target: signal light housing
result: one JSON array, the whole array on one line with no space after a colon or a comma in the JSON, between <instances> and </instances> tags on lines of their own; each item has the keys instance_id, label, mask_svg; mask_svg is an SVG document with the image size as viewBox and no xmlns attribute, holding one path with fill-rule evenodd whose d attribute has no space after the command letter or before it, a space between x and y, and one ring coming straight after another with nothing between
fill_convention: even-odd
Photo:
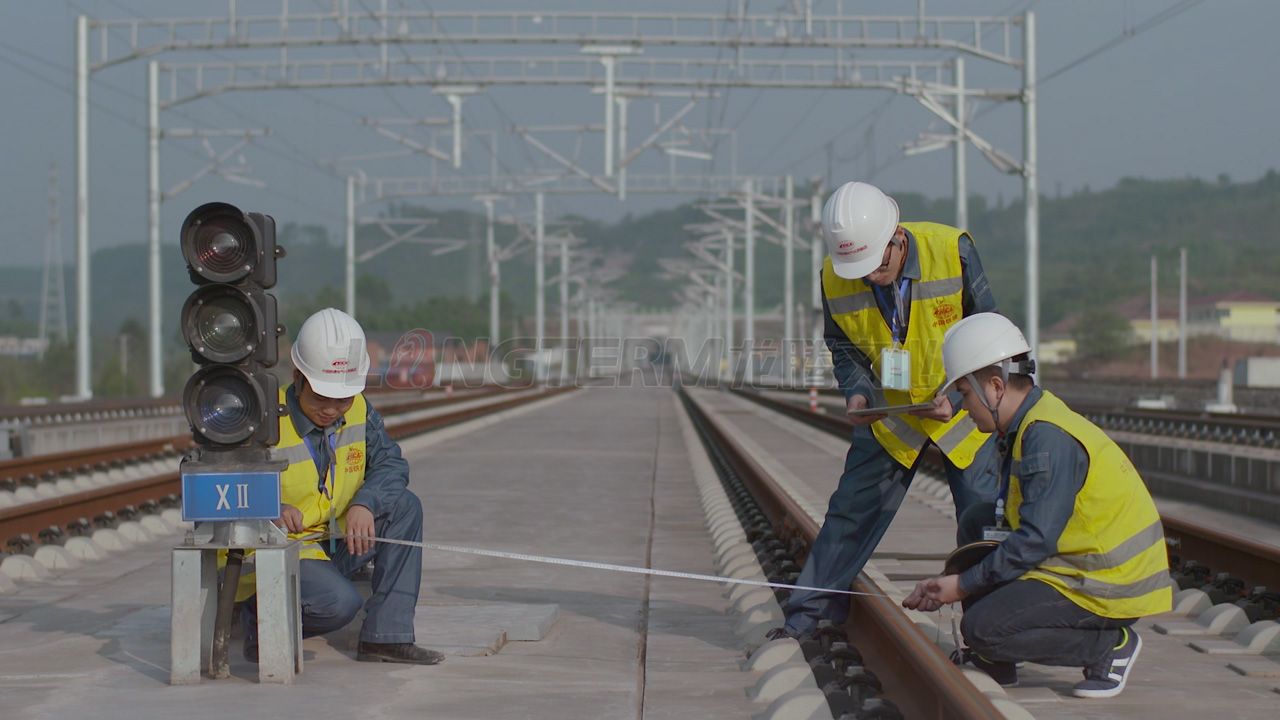
<instances>
[{"instance_id":1,"label":"signal light housing","mask_svg":"<svg viewBox=\"0 0 1280 720\"><path fill-rule=\"evenodd\" d=\"M270 370L278 360L277 342L284 329L278 323L276 298L266 291L276 283L276 260L285 254L276 243L274 218L258 213L246 213L228 203L208 203L193 210L183 222L179 241L191 280L198 286L184 304L181 315L182 332L194 362L201 367L189 379L183 393L183 407L196 443L206 450L266 449L278 443L280 417L285 411L278 398L279 382Z\"/></svg>"},{"instance_id":2,"label":"signal light housing","mask_svg":"<svg viewBox=\"0 0 1280 720\"><path fill-rule=\"evenodd\" d=\"M200 369L192 377L184 389L183 406L197 439L220 446L233 447L249 443L255 446L270 447L279 441L278 413L278 380L272 375L254 377L239 367L227 365L211 365Z\"/></svg>"},{"instance_id":3,"label":"signal light housing","mask_svg":"<svg viewBox=\"0 0 1280 720\"><path fill-rule=\"evenodd\" d=\"M222 284L202 286L186 300L181 315L183 334L190 346L196 362L234 363L251 357L266 367L274 366L278 359L274 318L278 317L275 297L256 288L245 288Z\"/></svg>"},{"instance_id":4,"label":"signal light housing","mask_svg":"<svg viewBox=\"0 0 1280 720\"><path fill-rule=\"evenodd\" d=\"M237 283L246 279L265 290L276 284L275 260L277 256L275 220L270 216L257 213L244 213L233 205L215 202L206 204L193 211L183 223L181 234L182 250L194 283Z\"/></svg>"}]
</instances>

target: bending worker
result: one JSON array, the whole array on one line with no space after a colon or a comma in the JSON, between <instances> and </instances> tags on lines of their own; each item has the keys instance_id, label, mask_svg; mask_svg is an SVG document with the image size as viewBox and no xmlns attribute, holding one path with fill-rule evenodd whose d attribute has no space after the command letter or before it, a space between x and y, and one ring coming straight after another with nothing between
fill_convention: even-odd
<instances>
[{"instance_id":1,"label":"bending worker","mask_svg":"<svg viewBox=\"0 0 1280 720\"><path fill-rule=\"evenodd\" d=\"M945 379L940 354L944 332L964 316L995 310L995 301L969 233L946 225L924 222L899 223L898 205L875 186L852 181L835 190L823 207L823 233L829 252L822 273L825 338L833 359L834 373L851 412L874 407L932 403L932 407L909 414L851 415L854 429L843 472L797 584L814 587L848 589L889 526L909 486L927 443L938 445L945 457L946 472L958 515L972 503L996 495L994 452L988 439L958 407L960 397L934 396ZM824 618L842 624L848 612L848 596L795 590L787 602L785 627L770 631L769 638L806 635Z\"/></svg>"},{"instance_id":2,"label":"bending worker","mask_svg":"<svg viewBox=\"0 0 1280 720\"><path fill-rule=\"evenodd\" d=\"M367 613L359 638L357 660L430 665L443 661L443 654L414 645L414 617L422 572L421 548L374 542L374 537L420 542L422 538L422 507L419 498L408 489L409 469L397 443L389 437L381 417L362 395L370 363L364 331L353 317L332 307L315 313L302 324L292 349L293 383L280 395L289 412L280 418L280 439L271 456L290 463L281 476L282 510L276 524L286 529L292 538L321 534L331 539L308 540L301 549L300 588L304 638L344 628L363 607ZM245 658L257 662L258 646L252 603L245 603ZM372 596L366 601L348 578L373 560ZM238 600L247 600L254 590L252 574L241 578Z\"/></svg>"},{"instance_id":3,"label":"bending worker","mask_svg":"<svg viewBox=\"0 0 1280 720\"><path fill-rule=\"evenodd\" d=\"M938 223L900 223L896 202L871 184L850 181L833 192L822 212L822 231L829 255L822 268L823 314L826 318L826 341L849 412L887 405L934 404L910 414L850 415L854 429L845 468L797 584L847 590L885 533L910 485L924 447L932 442L942 449L957 515L975 501L996 497L995 453L988 439L959 408L960 397L934 396L944 377L940 353L943 332L965 316L997 309L970 233ZM770 638L809 633L823 619L843 624L850 607L846 596L797 590L787 603L785 628L771 629Z\"/></svg>"},{"instance_id":4,"label":"bending worker","mask_svg":"<svg viewBox=\"0 0 1280 720\"><path fill-rule=\"evenodd\" d=\"M991 553L963 573L922 580L902 604L927 611L958 600L966 600L961 629L968 646L967 659L1005 686L1017 684L1016 662L1082 667L1084 679L1073 687L1076 697L1113 698L1124 689L1143 644L1133 625L1139 617L1171 610L1172 588L1160 517L1143 481L1123 451L1098 427L1034 384L1028 344L1016 326L997 314L981 314L961 321L947 332L943 349L949 387L959 387L966 410L981 429L998 434L1002 486L996 503L973 506L960 519L961 543L985 539L999 542Z\"/></svg>"}]
</instances>

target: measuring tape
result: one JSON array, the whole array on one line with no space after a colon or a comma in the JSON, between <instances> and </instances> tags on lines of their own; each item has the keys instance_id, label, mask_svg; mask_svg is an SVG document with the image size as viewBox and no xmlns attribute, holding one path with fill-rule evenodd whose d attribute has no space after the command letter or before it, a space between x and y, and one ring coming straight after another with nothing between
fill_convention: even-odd
<instances>
[{"instance_id":1,"label":"measuring tape","mask_svg":"<svg viewBox=\"0 0 1280 720\"><path fill-rule=\"evenodd\" d=\"M773 588L894 599L890 596L883 594L778 583L765 580L756 580L640 567L485 549L453 545L410 541L372 536L374 542L414 547L429 550L545 564L652 576ZM305 541L327 539L329 535L318 534L298 539Z\"/></svg>"}]
</instances>

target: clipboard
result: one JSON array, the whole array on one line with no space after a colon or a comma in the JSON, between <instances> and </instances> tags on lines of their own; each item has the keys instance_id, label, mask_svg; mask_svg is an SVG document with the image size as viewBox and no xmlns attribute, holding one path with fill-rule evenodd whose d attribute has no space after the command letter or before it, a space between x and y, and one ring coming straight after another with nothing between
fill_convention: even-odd
<instances>
[{"instance_id":1,"label":"clipboard","mask_svg":"<svg viewBox=\"0 0 1280 720\"><path fill-rule=\"evenodd\" d=\"M887 414L903 414L918 410L926 410L934 407L933 401L908 405L890 406L867 408L851 411L847 411L847 416L857 416Z\"/></svg>"}]
</instances>

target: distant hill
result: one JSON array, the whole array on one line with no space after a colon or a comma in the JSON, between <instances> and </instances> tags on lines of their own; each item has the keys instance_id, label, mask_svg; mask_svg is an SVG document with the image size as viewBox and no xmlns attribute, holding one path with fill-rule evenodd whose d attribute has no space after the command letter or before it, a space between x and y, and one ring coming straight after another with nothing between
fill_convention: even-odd
<instances>
[{"instance_id":1,"label":"distant hill","mask_svg":"<svg viewBox=\"0 0 1280 720\"><path fill-rule=\"evenodd\" d=\"M1273 170L1254 182L1125 179L1110 189L1042 199L1041 244L1042 327L1092 303L1110 304L1147 292L1150 254L1160 257L1162 287L1174 292L1178 248L1189 248L1192 295L1247 289L1276 298L1280 289L1280 175ZM477 240L469 249L438 256L422 245L401 244L360 265L358 274L379 277L386 285L369 289L381 297L357 299L359 304L401 308L442 296L481 300L488 292L483 250L484 218L468 211L439 212L432 236ZM573 230L593 247L629 257L629 272L615 284L621 297L644 307L667 307L674 303L673 282L659 278L659 258L684 256L683 244L692 239L683 226L706 219L690 204L606 224L577 218ZM285 317L300 318L321 302L341 302L343 249L323 228L283 223L280 238L290 253L280 264L279 295ZM971 228L1002 309L1021 321L1024 287L1023 215L1020 201L996 207L977 195L971 200ZM127 320L144 321L147 316L144 245L123 245L94 252L92 307L97 335L113 336ZM41 279L40 268L0 268L0 331L25 332L34 326ZM164 248L165 338L175 348L180 345L175 318L189 290L176 244ZM533 281L531 252L503 265L503 291L515 316L531 317ZM758 244L757 307L768 308L781 303L781 249L763 242ZM889 189L899 201L904 219L951 221L953 202ZM810 280L808 251L802 250L796 260L797 294L806 298ZM362 253L386 241L377 228L362 227L358 243ZM500 243L513 237L512 229L500 225ZM390 214L420 213L410 207L395 207ZM556 292L549 290L548 311L554 312ZM66 275L69 296L75 290L70 269ZM552 254L547 276L559 271Z\"/></svg>"}]
</instances>

